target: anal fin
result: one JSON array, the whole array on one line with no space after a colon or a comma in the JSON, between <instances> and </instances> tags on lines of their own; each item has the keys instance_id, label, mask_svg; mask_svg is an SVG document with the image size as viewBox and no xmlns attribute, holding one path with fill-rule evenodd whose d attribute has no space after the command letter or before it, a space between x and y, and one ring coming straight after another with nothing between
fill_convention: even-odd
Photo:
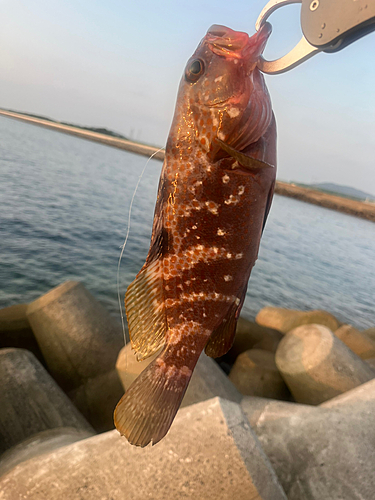
<instances>
[{"instance_id":1,"label":"anal fin","mask_svg":"<svg viewBox=\"0 0 375 500\"><path fill-rule=\"evenodd\" d=\"M237 322L246 294L247 287L245 286L241 295L239 304L233 303L227 314L223 320L212 333L205 347L205 352L209 357L216 358L220 357L227 353L232 346L235 338Z\"/></svg>"},{"instance_id":2,"label":"anal fin","mask_svg":"<svg viewBox=\"0 0 375 500\"><path fill-rule=\"evenodd\" d=\"M136 351L138 360L144 359L150 356L159 350L165 343L165 338L167 329L167 325L165 312L163 288L163 279L160 260L156 259L142 268L136 278L128 287L125 297L125 305L132 347Z\"/></svg>"}]
</instances>

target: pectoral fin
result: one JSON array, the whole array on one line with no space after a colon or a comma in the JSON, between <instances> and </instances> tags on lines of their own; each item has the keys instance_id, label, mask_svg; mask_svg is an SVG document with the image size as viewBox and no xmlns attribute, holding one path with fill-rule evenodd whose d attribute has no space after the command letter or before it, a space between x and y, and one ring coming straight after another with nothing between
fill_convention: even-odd
<instances>
[{"instance_id":1,"label":"pectoral fin","mask_svg":"<svg viewBox=\"0 0 375 500\"><path fill-rule=\"evenodd\" d=\"M216 138L221 148L228 154L232 157L236 159L241 166L253 172L259 172L259 169L270 168L275 168L271 165L258 159L252 158L243 153L236 150L222 141L220 139Z\"/></svg>"}]
</instances>

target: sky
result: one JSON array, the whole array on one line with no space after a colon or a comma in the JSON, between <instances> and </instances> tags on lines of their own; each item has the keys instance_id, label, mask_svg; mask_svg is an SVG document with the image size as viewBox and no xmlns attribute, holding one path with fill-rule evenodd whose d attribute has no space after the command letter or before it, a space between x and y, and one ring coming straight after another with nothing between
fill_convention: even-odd
<instances>
[{"instance_id":1,"label":"sky","mask_svg":"<svg viewBox=\"0 0 375 500\"><path fill-rule=\"evenodd\" d=\"M186 63L211 24L222 24L236 30L254 34L256 19L267 1L253 0L199 0L182 1L152 0L0 0L0 107L42 115L59 120L86 126L107 127L133 139L160 146L165 146L174 110L177 89ZM357 188L375 195L375 33L372 33L336 54L321 53L287 74L266 76L278 127L278 179L307 183L332 182ZM286 54L300 39L300 4L281 8L269 18L274 29L264 55L269 60Z\"/></svg>"}]
</instances>

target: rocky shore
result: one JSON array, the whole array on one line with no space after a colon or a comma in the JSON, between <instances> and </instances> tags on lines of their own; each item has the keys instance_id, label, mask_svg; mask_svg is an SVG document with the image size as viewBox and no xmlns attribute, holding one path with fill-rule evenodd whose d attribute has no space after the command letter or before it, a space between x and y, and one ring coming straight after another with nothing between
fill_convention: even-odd
<instances>
[{"instance_id":1,"label":"rocky shore","mask_svg":"<svg viewBox=\"0 0 375 500\"><path fill-rule=\"evenodd\" d=\"M123 333L107 312L79 282L66 282L31 303L0 309L0 498L4 500L91 499L134 500L167 498L241 500L259 499L266 500L373 500L375 489L375 433L373 423L375 408L375 327L361 332L351 325L344 325L327 311L297 311L272 307L261 309L254 322L240 318L233 347L226 355L215 361L202 354L172 428L159 444L142 449L133 447L113 429L112 413L115 405L134 379L153 359L137 362L129 345L123 348Z\"/></svg>"},{"instance_id":2,"label":"rocky shore","mask_svg":"<svg viewBox=\"0 0 375 500\"><path fill-rule=\"evenodd\" d=\"M47 128L103 144L146 156L154 155L154 158L163 161L164 159L164 150L159 148L124 139L63 124L23 114L0 109L0 116L4 116ZM375 222L375 203L367 203L329 194L315 189L311 189L284 182L276 181L275 193L280 195L289 197L359 217Z\"/></svg>"}]
</instances>

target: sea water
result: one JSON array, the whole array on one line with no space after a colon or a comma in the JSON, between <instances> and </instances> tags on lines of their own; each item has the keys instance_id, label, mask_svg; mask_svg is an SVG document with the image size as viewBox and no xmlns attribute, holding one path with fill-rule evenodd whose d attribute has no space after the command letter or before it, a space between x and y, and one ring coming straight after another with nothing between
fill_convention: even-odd
<instances>
[{"instance_id":1,"label":"sea water","mask_svg":"<svg viewBox=\"0 0 375 500\"><path fill-rule=\"evenodd\" d=\"M8 118L0 117L0 307L29 302L66 280L79 280L115 316L119 318L116 277L118 260L126 233L129 207L136 183L147 159L141 156ZM328 310L340 320L364 329L375 325L374 299L375 295L375 225L371 222L285 197L275 196L260 248L259 257L252 273L242 314L251 320L262 307L269 305L305 310L318 309ZM141 181L132 209L130 233L121 264L120 292L123 297L127 287L141 267L148 252L161 161L151 160Z\"/></svg>"}]
</instances>

